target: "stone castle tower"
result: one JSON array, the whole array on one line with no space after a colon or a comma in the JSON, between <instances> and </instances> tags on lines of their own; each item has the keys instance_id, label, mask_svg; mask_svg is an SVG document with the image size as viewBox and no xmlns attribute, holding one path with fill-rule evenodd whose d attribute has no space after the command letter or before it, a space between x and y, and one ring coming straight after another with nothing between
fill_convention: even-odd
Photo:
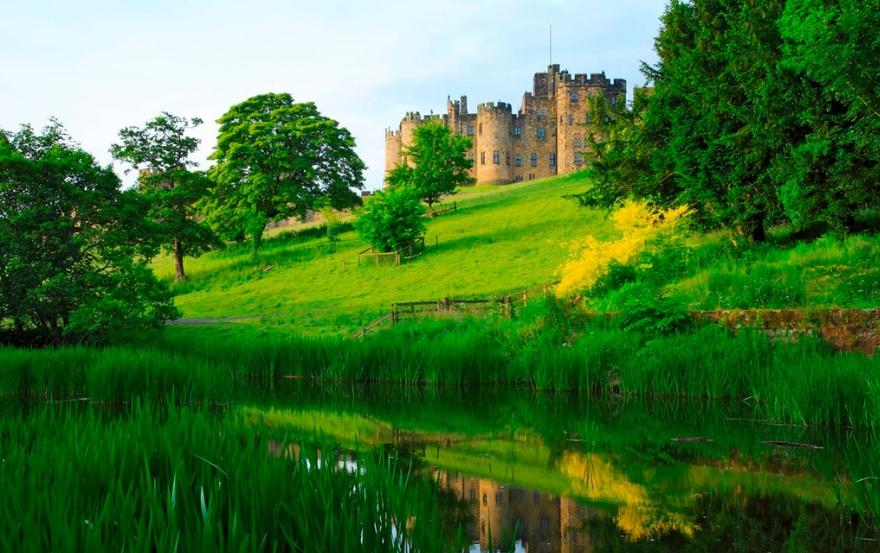
<instances>
[{"instance_id":1,"label":"stone castle tower","mask_svg":"<svg viewBox=\"0 0 880 553\"><path fill-rule=\"evenodd\" d=\"M474 144L469 156L474 162L471 174L479 184L505 184L569 173L584 167L583 153L586 149L590 121L588 98L601 93L613 104L626 98L626 81L622 79L607 80L604 73L587 75L581 74L571 75L554 64L544 73L535 73L532 92L525 92L519 112L513 114L511 105L503 102L478 104L476 113L469 113L466 95L455 101L448 99L446 115L421 116L418 112L406 114L397 130L386 130L385 170L386 174L400 162L407 162L400 150L411 143L414 129L430 120L440 120L457 134L470 137Z\"/></svg>"}]
</instances>

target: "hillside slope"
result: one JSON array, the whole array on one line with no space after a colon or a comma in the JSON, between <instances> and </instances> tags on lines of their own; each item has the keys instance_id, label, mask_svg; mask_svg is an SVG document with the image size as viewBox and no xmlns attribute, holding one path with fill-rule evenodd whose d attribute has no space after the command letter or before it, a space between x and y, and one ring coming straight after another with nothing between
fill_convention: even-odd
<instances>
[{"instance_id":1,"label":"hillside slope","mask_svg":"<svg viewBox=\"0 0 880 553\"><path fill-rule=\"evenodd\" d=\"M603 212L582 209L562 196L582 191L588 183L578 174L511 185L469 188L449 200L457 201L458 211L429 220L426 239L429 249L422 256L399 267L357 263L357 253L368 247L353 231L342 234L335 253L327 252L327 241L322 239L295 244L285 241L283 232L268 239L258 258L254 259L246 247L234 247L186 261L190 282L174 286L177 303L185 317L273 316L259 319L263 324L280 325L304 333L349 332L388 311L392 302L430 300L446 297L491 297L556 280L558 268L568 256L568 241L591 233L602 239L614 230ZM155 271L162 278L170 280L174 271L169 259L156 262Z\"/></svg>"}]
</instances>

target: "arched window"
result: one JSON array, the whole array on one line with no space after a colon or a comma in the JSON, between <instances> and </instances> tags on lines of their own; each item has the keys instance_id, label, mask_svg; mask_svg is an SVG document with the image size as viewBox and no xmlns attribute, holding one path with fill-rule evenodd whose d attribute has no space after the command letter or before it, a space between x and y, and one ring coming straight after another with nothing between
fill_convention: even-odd
<instances>
[{"instance_id":1,"label":"arched window","mask_svg":"<svg viewBox=\"0 0 880 553\"><path fill-rule=\"evenodd\" d=\"M467 129L467 136L473 136L474 132L473 126L468 126Z\"/></svg>"},{"instance_id":2,"label":"arched window","mask_svg":"<svg viewBox=\"0 0 880 553\"><path fill-rule=\"evenodd\" d=\"M545 136L545 130L543 127L539 127L537 130L537 138L544 138Z\"/></svg>"},{"instance_id":3,"label":"arched window","mask_svg":"<svg viewBox=\"0 0 880 553\"><path fill-rule=\"evenodd\" d=\"M578 100L578 94L577 92L573 92L570 94L570 98L571 102L577 102Z\"/></svg>"},{"instance_id":4,"label":"arched window","mask_svg":"<svg viewBox=\"0 0 880 553\"><path fill-rule=\"evenodd\" d=\"M493 154L493 162L495 165L499 165L500 163L500 155L499 151L494 151Z\"/></svg>"},{"instance_id":5,"label":"arched window","mask_svg":"<svg viewBox=\"0 0 880 553\"><path fill-rule=\"evenodd\" d=\"M484 150L482 153L481 151L481 164L484 165L486 164L486 154Z\"/></svg>"},{"instance_id":6,"label":"arched window","mask_svg":"<svg viewBox=\"0 0 880 553\"><path fill-rule=\"evenodd\" d=\"M536 167L538 158L537 153L534 153L534 151L531 155L530 162L532 167Z\"/></svg>"},{"instance_id":7,"label":"arched window","mask_svg":"<svg viewBox=\"0 0 880 553\"><path fill-rule=\"evenodd\" d=\"M583 162L583 159L581 154L579 153L575 153L574 156L574 163L579 165L580 164Z\"/></svg>"},{"instance_id":8,"label":"arched window","mask_svg":"<svg viewBox=\"0 0 880 553\"><path fill-rule=\"evenodd\" d=\"M522 158L521 154L516 154L515 157L515 166L518 167L522 166Z\"/></svg>"},{"instance_id":9,"label":"arched window","mask_svg":"<svg viewBox=\"0 0 880 553\"><path fill-rule=\"evenodd\" d=\"M514 129L514 136L520 136L521 134L521 127L519 126L515 126Z\"/></svg>"},{"instance_id":10,"label":"arched window","mask_svg":"<svg viewBox=\"0 0 880 553\"><path fill-rule=\"evenodd\" d=\"M478 132L481 136L482 134L483 127L482 123L479 123L478 130Z\"/></svg>"},{"instance_id":11,"label":"arched window","mask_svg":"<svg viewBox=\"0 0 880 553\"><path fill-rule=\"evenodd\" d=\"M568 118L568 124L572 126L574 118L573 115L569 115Z\"/></svg>"},{"instance_id":12,"label":"arched window","mask_svg":"<svg viewBox=\"0 0 880 553\"><path fill-rule=\"evenodd\" d=\"M574 139L573 146L576 148L581 147L581 141L579 137L577 137Z\"/></svg>"},{"instance_id":13,"label":"arched window","mask_svg":"<svg viewBox=\"0 0 880 553\"><path fill-rule=\"evenodd\" d=\"M549 156L549 166L551 167L555 167L556 165L556 154L554 153L550 153Z\"/></svg>"}]
</instances>

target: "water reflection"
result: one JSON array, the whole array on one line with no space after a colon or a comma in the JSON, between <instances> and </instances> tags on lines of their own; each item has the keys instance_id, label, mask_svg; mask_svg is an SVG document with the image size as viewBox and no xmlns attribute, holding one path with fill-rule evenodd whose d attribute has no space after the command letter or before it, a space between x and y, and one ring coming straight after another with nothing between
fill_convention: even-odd
<instances>
[{"instance_id":1,"label":"water reflection","mask_svg":"<svg viewBox=\"0 0 880 553\"><path fill-rule=\"evenodd\" d=\"M516 392L466 393L448 392L421 394L408 390L402 398L385 389L377 393L297 393L286 409L277 401L267 408L252 407L247 419L267 422L278 428L319 429L348 447L380 447L423 468L425 475L438 483L437 503L447 539L454 539L460 527L473 552L505 549L529 552L598 551L616 552L795 551L819 552L880 551L873 522L867 524L848 510L847 469L842 453L867 439L823 429L777 426L748 421L750 413L728 404L641 402L607 402L568 396L524 396ZM817 444L824 449L808 450L769 447L767 440ZM691 443L673 440L682 436L708 436L712 440Z\"/></svg>"},{"instance_id":2,"label":"water reflection","mask_svg":"<svg viewBox=\"0 0 880 553\"><path fill-rule=\"evenodd\" d=\"M501 484L495 481L448 471L440 470L437 475L440 492L452 493L468 507L467 517L461 520L466 537L475 545L470 551L489 551L490 538L494 546L504 547L506 533L509 540L515 531L515 549L531 552L560 552L569 553L593 551L595 541L585 529L588 520L600 517L606 518L610 515L603 510L581 504L571 498Z\"/></svg>"}]
</instances>

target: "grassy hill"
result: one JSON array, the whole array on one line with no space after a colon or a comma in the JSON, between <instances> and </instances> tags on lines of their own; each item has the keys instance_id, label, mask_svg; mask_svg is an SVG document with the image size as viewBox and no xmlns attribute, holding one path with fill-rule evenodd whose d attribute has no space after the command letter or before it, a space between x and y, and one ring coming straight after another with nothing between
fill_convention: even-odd
<instances>
[{"instance_id":1,"label":"grassy hill","mask_svg":"<svg viewBox=\"0 0 880 553\"><path fill-rule=\"evenodd\" d=\"M588 183L577 174L510 185L468 188L454 197L459 210L428 221L426 241L430 248L421 257L399 267L357 263L357 253L368 247L354 232L343 233L334 254L327 251L327 240L319 239L295 244L285 238L285 232L274 231L265 241L263 250L255 260L247 246L236 246L187 261L188 283L173 286L177 303L185 317L213 318L262 315L262 324L293 328L305 333L330 333L351 331L389 311L392 302L430 300L446 297L492 297L556 280L558 268L568 256L567 241L590 233L605 238L614 228L602 212L582 209L562 196L584 190ZM171 259L159 259L155 265L156 274L169 280L174 276Z\"/></svg>"},{"instance_id":2,"label":"grassy hill","mask_svg":"<svg viewBox=\"0 0 880 553\"><path fill-rule=\"evenodd\" d=\"M426 241L430 248L418 258L399 267L357 263L358 253L368 247L354 232L344 232L335 252L329 252L327 239L298 240L292 232L306 228L302 225L269 231L262 252L254 259L247 245L236 245L186 262L190 281L172 286L184 317L205 318L252 317L241 322L310 334L343 333L356 330L390 310L390 303L454 298L495 297L558 279L560 267L569 255L569 243L590 233L601 241L617 237L611 220L602 212L580 208L562 196L584 190L590 184L579 174L509 185L468 188L453 198L460 209L428 221ZM785 228L773 229L766 244L747 244L724 232L691 235L686 252L665 252L644 268L659 279L666 292L692 309L828 308L833 307L870 308L880 306L880 238L873 224L867 232L842 239L827 235L806 240ZM632 294L626 286L588 304L588 309L615 310ZM174 274L170 258L157 260L154 268L159 276L170 281Z\"/></svg>"}]
</instances>

